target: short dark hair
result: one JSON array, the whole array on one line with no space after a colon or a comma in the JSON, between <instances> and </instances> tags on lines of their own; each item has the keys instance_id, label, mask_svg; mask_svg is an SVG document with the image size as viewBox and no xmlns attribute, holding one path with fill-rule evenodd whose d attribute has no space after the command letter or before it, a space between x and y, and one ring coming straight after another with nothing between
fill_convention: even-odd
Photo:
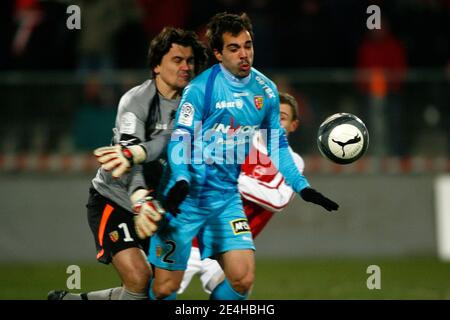
<instances>
[{"instance_id":1,"label":"short dark hair","mask_svg":"<svg viewBox=\"0 0 450 320\"><path fill-rule=\"evenodd\" d=\"M237 36L241 31L245 30L249 32L253 41L254 37L251 21L247 14L243 13L239 15L235 14L230 14L226 12L221 12L212 17L207 26L207 30L206 34L208 41L209 49L213 52L215 49L222 53L223 45L223 34L227 32L231 33L233 36Z\"/></svg>"},{"instance_id":2,"label":"short dark hair","mask_svg":"<svg viewBox=\"0 0 450 320\"><path fill-rule=\"evenodd\" d=\"M166 27L154 38L153 38L150 44L148 52L148 65L151 71L151 78L155 77L154 71L153 73L154 68L161 64L162 58L168 53L172 46L172 44L177 44L186 47L191 47L194 55L195 73L196 75L204 68L207 58L205 46L200 42L197 36L194 32L172 27Z\"/></svg>"},{"instance_id":3,"label":"short dark hair","mask_svg":"<svg viewBox=\"0 0 450 320\"><path fill-rule=\"evenodd\" d=\"M287 93L283 92L279 92L280 104L287 104L291 107L292 115L292 121L298 120L299 119L298 108L298 104L295 98L291 95Z\"/></svg>"}]
</instances>

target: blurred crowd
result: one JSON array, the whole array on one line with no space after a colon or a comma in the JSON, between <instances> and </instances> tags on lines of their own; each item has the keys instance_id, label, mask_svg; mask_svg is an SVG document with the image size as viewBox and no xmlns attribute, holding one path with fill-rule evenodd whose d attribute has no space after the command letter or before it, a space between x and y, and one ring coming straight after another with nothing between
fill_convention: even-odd
<instances>
[{"instance_id":1,"label":"blurred crowd","mask_svg":"<svg viewBox=\"0 0 450 320\"><path fill-rule=\"evenodd\" d=\"M210 16L220 11L247 12L253 21L256 36L257 64L266 67L292 68L317 67L355 67L360 46L364 44L367 34L366 19L370 16L366 12L368 5L375 4L380 7L382 16L391 31L390 37L399 42L410 66L443 66L449 63L450 0L370 0L306 0L292 1L258 0L91 0L66 1L62 0L1 0L0 5L0 69L63 69L67 70L93 68L130 68L145 67L145 55L149 40L165 26L170 25L195 30L201 35ZM70 31L66 28L67 6L77 4L81 9L81 30Z\"/></svg>"},{"instance_id":2,"label":"blurred crowd","mask_svg":"<svg viewBox=\"0 0 450 320\"><path fill-rule=\"evenodd\" d=\"M236 13L247 12L253 22L255 37L255 67L262 70L299 70L339 68L366 72L365 76L354 80L350 96L356 93L359 107L353 110L366 120L370 130L379 137L372 150L382 154L406 155L413 152L414 128L421 125L414 112L424 112L420 117L439 127L446 141L447 154L450 154L450 135L448 99L448 81L438 85L421 86L421 95L414 96L415 85L406 88L404 77L407 71L416 68L432 68L450 71L450 0L306 0L288 1L264 0L66 0L1 0L0 5L0 71L39 71L58 70L84 77L82 87L74 90L57 89L60 99L41 99L42 88L29 88L27 96L18 97L24 88L0 89L4 103L8 94L15 107L11 114L2 113L12 121L13 129L0 128L16 138L25 135L15 147L19 150L30 150L30 136L40 136L29 129L31 124L42 123L41 127L48 131L44 151L61 150L61 141L53 142L71 127L70 138L77 149L89 149L108 142L97 137L109 137L118 98L138 80L123 79L123 83L116 83L115 88L101 81L115 70L132 69L145 71L148 46L151 39L167 25L194 30L204 39L205 24L213 14L224 11ZM338 110L329 107L336 104L336 91L349 89L335 85L318 87L294 84L288 77L280 75L274 79L281 90L288 91L298 98L303 122L297 138L303 152L310 152L315 147L311 143L322 116ZM365 11L373 3L381 8L382 30L367 30L366 21L370 14ZM81 29L70 30L65 26L69 15L67 8L74 4L81 8ZM45 112L29 108L36 100L45 105ZM99 119L108 119L103 126L91 126ZM27 114L27 122L18 128L23 114ZM414 110L414 103L420 100L420 109ZM329 90L329 98L318 91ZM64 119L73 119L70 127ZM408 90L408 98L403 94Z\"/></svg>"}]
</instances>

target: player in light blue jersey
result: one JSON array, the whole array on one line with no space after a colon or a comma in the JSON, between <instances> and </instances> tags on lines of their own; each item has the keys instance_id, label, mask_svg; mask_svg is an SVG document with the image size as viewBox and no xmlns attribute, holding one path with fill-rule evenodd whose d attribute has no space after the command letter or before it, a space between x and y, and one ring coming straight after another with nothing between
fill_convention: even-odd
<instances>
[{"instance_id":1,"label":"player in light blue jersey","mask_svg":"<svg viewBox=\"0 0 450 320\"><path fill-rule=\"evenodd\" d=\"M213 17L209 23L207 34L210 48L219 62L195 78L184 91L176 117L176 122L168 149L168 156L172 176L165 191L166 199L165 206L168 211L166 223L152 239L149 260L156 268L149 294L152 299L173 299L180 284L189 257L192 239L197 236L202 258L217 258L227 278L212 291L210 299L245 299L253 283L255 270L253 238L242 205L237 186L240 169L251 146L253 133L258 129L266 138L267 148L272 161L295 191L299 193L304 200L321 205L328 211L337 210L338 205L310 187L308 181L298 170L290 154L285 133L280 124L278 90L272 81L252 67L253 61L253 36L251 23L246 14L238 15L222 13Z\"/></svg>"}]
</instances>

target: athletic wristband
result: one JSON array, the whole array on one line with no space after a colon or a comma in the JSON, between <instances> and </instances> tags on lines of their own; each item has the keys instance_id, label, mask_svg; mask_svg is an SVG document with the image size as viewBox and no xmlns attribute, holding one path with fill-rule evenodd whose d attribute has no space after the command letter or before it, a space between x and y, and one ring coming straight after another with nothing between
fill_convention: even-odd
<instances>
[{"instance_id":1,"label":"athletic wristband","mask_svg":"<svg viewBox=\"0 0 450 320\"><path fill-rule=\"evenodd\" d=\"M133 156L132 152L127 148L128 147L122 146L122 150L121 150L123 155L127 160L129 162L130 166L133 166L134 164Z\"/></svg>"}]
</instances>

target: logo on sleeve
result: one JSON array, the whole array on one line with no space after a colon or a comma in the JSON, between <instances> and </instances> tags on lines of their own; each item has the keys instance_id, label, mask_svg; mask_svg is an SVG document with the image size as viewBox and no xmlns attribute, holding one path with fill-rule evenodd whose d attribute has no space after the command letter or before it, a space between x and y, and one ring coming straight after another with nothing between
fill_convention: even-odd
<instances>
[{"instance_id":1,"label":"logo on sleeve","mask_svg":"<svg viewBox=\"0 0 450 320\"><path fill-rule=\"evenodd\" d=\"M254 101L255 107L259 110L263 107L264 103L264 100L262 95L257 95L259 96L254 96Z\"/></svg>"},{"instance_id":2,"label":"logo on sleeve","mask_svg":"<svg viewBox=\"0 0 450 320\"><path fill-rule=\"evenodd\" d=\"M186 102L181 106L180 113L180 114L178 122L179 124L187 126L191 126L193 122L195 110L191 103Z\"/></svg>"},{"instance_id":3,"label":"logo on sleeve","mask_svg":"<svg viewBox=\"0 0 450 320\"><path fill-rule=\"evenodd\" d=\"M248 223L248 220L244 218L239 218L241 219L237 219L230 222L233 232L236 235L244 233L251 233L250 227Z\"/></svg>"},{"instance_id":4,"label":"logo on sleeve","mask_svg":"<svg viewBox=\"0 0 450 320\"><path fill-rule=\"evenodd\" d=\"M137 118L135 114L131 112L127 112L122 115L120 122L120 133L126 134L130 134L131 135L135 133L136 128Z\"/></svg>"}]
</instances>

